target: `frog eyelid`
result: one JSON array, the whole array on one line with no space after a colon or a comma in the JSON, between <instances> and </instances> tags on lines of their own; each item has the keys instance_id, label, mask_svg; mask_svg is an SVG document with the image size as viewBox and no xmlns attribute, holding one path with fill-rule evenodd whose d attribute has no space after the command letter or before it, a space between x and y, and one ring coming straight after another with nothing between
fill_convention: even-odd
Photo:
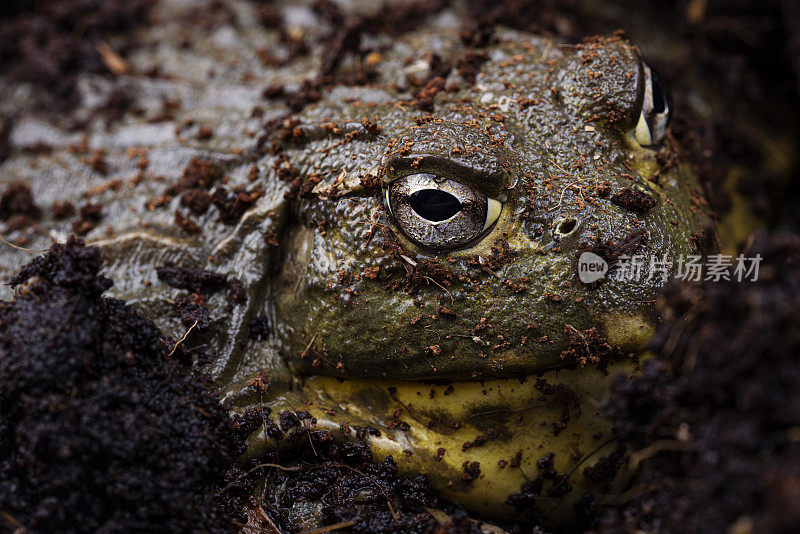
<instances>
[{"instance_id":1,"label":"frog eyelid","mask_svg":"<svg viewBox=\"0 0 800 534\"><path fill-rule=\"evenodd\" d=\"M386 162L383 167L384 187L397 180L413 174L426 173L452 179L480 192L488 198L495 198L503 202L504 192L508 187L509 179L499 170L500 166L490 165L488 169L480 169L465 165L454 160L433 155L393 157Z\"/></svg>"}]
</instances>

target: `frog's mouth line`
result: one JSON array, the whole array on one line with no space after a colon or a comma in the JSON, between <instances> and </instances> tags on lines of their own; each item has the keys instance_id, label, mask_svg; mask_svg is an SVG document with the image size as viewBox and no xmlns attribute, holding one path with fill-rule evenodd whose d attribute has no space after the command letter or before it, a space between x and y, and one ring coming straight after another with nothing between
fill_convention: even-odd
<instances>
[{"instance_id":1,"label":"frog's mouth line","mask_svg":"<svg viewBox=\"0 0 800 534\"><path fill-rule=\"evenodd\" d=\"M523 483L542 472L540 460L549 453L554 453L544 491L552 491L548 513L552 517L570 513L572 503L588 491L601 492L606 488L585 487L587 482L581 475L582 470L613 451L617 445L609 421L602 417L600 407L613 375L618 372L632 373L636 368L632 361L615 363L607 376L590 367L553 371L525 378L467 381L433 384L429 381L354 379L344 379L325 376L309 376L299 379L294 389L276 395L268 402L274 413L284 410L308 410L315 429L328 430L336 439L357 440L355 427L377 429L365 437L378 461L392 455L402 473L409 474L425 473L431 485L443 496L487 517L509 518L515 510L505 502L509 495L519 492ZM251 436L248 451L250 458L282 443L267 437L262 430ZM625 482L625 476L620 476L612 485L615 491Z\"/></svg>"},{"instance_id":2,"label":"frog's mouth line","mask_svg":"<svg viewBox=\"0 0 800 534\"><path fill-rule=\"evenodd\" d=\"M343 379L415 381L431 385L509 380L532 379L543 374L570 370L577 367L590 366L600 371L617 361L628 359L645 352L655 331L656 318L653 310L645 309L633 312L613 311L604 313L601 317L590 317L588 328L583 316L573 320L557 318L546 332L563 333L563 338L551 340L535 345L516 344L509 341L503 346L492 346L486 336L465 330L460 334L448 332L438 339L464 341L463 345L455 348L437 345L425 347L426 343L417 343L417 352L402 352L379 357L385 345L406 346L395 338L382 337L378 340L383 345L370 344L368 339L356 338L361 342L349 358L339 352L318 356L319 352L313 352L317 346L326 346L319 336L306 336L284 353L298 353L297 357L284 357L290 373L299 376L311 376L324 375ZM357 327L351 323L347 323L348 332ZM481 351L491 348L492 352L486 355Z\"/></svg>"}]
</instances>

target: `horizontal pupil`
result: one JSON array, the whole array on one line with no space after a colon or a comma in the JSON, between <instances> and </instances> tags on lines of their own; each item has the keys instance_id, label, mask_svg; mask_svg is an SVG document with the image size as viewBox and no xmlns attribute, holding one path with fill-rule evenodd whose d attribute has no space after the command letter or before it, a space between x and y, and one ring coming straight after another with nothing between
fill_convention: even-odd
<instances>
[{"instance_id":1,"label":"horizontal pupil","mask_svg":"<svg viewBox=\"0 0 800 534\"><path fill-rule=\"evenodd\" d=\"M456 197L449 193L436 189L424 189L413 192L409 197L409 201L410 205L415 212L422 217L430 221L437 222L443 221L449 219L460 211L462 207L461 203Z\"/></svg>"}]
</instances>

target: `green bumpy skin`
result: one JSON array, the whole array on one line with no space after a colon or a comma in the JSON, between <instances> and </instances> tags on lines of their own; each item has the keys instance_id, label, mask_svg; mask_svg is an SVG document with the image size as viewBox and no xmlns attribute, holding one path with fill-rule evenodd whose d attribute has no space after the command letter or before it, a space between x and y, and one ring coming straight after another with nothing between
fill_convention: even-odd
<instances>
[{"instance_id":1,"label":"green bumpy skin","mask_svg":"<svg viewBox=\"0 0 800 534\"><path fill-rule=\"evenodd\" d=\"M315 189L336 196L314 195L297 203L291 217L301 223L287 231L284 263L275 283L276 317L284 355L293 372L356 377L471 380L525 375L559 367L567 327L582 331L596 325L627 352L642 351L647 338L649 314L660 283L651 281L607 283L590 290L574 276L573 264L578 246L596 239L618 243L639 228L648 232L648 252L673 258L692 252L690 237L700 224L689 193L696 185L684 167L660 177L661 187L644 179L654 173L654 151L639 148L628 135L639 115L641 61L632 47L621 42L596 42L569 54L549 49L549 59L541 60L548 43L543 41L531 49L516 43L501 45L495 53L507 59L485 64L479 86L444 94L431 118L415 123L419 115L391 106L364 109L365 113L350 119L373 118L383 128L366 159L351 163L349 150L331 151L318 162L319 172L340 180L343 173L352 181L330 191L322 184ZM360 186L373 175L384 184L413 172L426 172L460 181L504 202L500 219L488 235L469 248L443 254L419 249L394 225L375 189ZM624 188L639 189L657 200L657 206L642 216L614 204L609 198ZM553 236L556 221L574 218L577 226L565 237ZM603 199L596 192L603 182L610 186L610 195ZM482 264L496 264L493 277Z\"/></svg>"},{"instance_id":2,"label":"green bumpy skin","mask_svg":"<svg viewBox=\"0 0 800 534\"><path fill-rule=\"evenodd\" d=\"M567 520L581 495L619 490L628 478L625 469L610 483L582 475L582 470L617 449L609 424L599 415L599 406L614 372L633 373L654 329L653 305L661 284L658 279L583 285L572 270L579 246L621 241L644 229L648 242L638 253L673 258L695 252L691 243L705 211L689 167L680 165L661 172L654 150L640 147L631 134L639 115L642 95L642 61L632 46L618 39L590 41L573 50L554 47L547 41L529 37L504 40L492 50L476 85L438 94L434 113L410 113L404 106L378 105L336 110L313 108L302 121L358 122L366 118L382 126L381 132L354 146L323 144L324 158L305 147L303 165L323 177L310 193L295 203L287 218L293 222L283 235L281 267L272 286L278 349L296 379L292 391L273 392L271 406L308 408L320 428L330 429L337 437L342 424L375 426L383 435L368 438L377 456L393 455L402 471L426 473L434 486L445 496L486 517L509 518L517 512L505 501L540 470L536 462L550 452L555 453L553 469L570 477L545 481L537 512L552 522ZM417 247L393 221L381 193L393 180L420 171L460 181L503 203L501 216L489 233L467 248L444 252ZM591 330L632 359L568 369L564 352ZM657 201L646 213L630 211L610 200L625 188L640 191ZM251 440L252 453L278 445L259 432ZM557 235L558 222L567 218L577 222L567 235ZM481 467L478 476L466 472L475 461ZM409 427L397 427L397 416Z\"/></svg>"}]
</instances>

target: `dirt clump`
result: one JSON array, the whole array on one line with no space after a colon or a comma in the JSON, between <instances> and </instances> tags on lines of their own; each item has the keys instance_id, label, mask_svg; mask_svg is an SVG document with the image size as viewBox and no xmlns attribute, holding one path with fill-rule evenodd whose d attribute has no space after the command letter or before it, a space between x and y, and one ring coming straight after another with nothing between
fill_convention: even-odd
<instances>
[{"instance_id":1,"label":"dirt clump","mask_svg":"<svg viewBox=\"0 0 800 534\"><path fill-rule=\"evenodd\" d=\"M190 269L177 266L173 262L168 262L156 268L158 278L170 286L176 288L189 290L195 292L223 287L227 282L227 276L223 274L203 269Z\"/></svg>"},{"instance_id":2,"label":"dirt clump","mask_svg":"<svg viewBox=\"0 0 800 534\"><path fill-rule=\"evenodd\" d=\"M634 190L626 188L611 196L611 201L627 210L640 214L644 214L655 206L657 202L653 197L638 190Z\"/></svg>"},{"instance_id":3,"label":"dirt clump","mask_svg":"<svg viewBox=\"0 0 800 534\"><path fill-rule=\"evenodd\" d=\"M233 492L220 499L215 495L236 473L231 460L241 451L242 439L224 408L220 406L206 382L191 375L178 361L167 356L171 342L165 342L156 326L122 301L101 296L113 283L99 272L102 264L98 249L72 237L66 244L55 244L47 254L32 261L8 282L17 289L15 300L0 303L0 440L0 529L52 532L139 531L170 532L190 531L233 532L233 521L240 521L241 493Z\"/></svg>"},{"instance_id":4,"label":"dirt clump","mask_svg":"<svg viewBox=\"0 0 800 534\"><path fill-rule=\"evenodd\" d=\"M29 183L28 184L16 182L8 184L0 196L0 220L5 221L16 215L21 215L26 216L32 219L38 219L41 215L41 209L35 204Z\"/></svg>"},{"instance_id":5,"label":"dirt clump","mask_svg":"<svg viewBox=\"0 0 800 534\"><path fill-rule=\"evenodd\" d=\"M102 220L103 216L102 212L104 205L99 203L88 203L79 208L79 218L72 223L72 231L79 235L85 235L96 227L98 223Z\"/></svg>"}]
</instances>

